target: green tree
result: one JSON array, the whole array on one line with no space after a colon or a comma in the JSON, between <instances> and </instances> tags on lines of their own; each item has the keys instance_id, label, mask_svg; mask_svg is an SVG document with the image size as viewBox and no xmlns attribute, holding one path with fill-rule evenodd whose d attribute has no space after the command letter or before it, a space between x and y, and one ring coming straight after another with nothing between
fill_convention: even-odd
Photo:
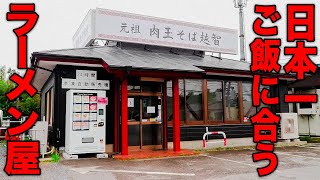
<instances>
[{"instance_id":1,"label":"green tree","mask_svg":"<svg viewBox=\"0 0 320 180\"><path fill-rule=\"evenodd\" d=\"M40 114L40 96L41 95L37 94L32 97L31 98L28 94L24 93L25 94L22 94L18 101L17 99L16 105L22 113L24 115L30 115L32 111L34 111L39 114Z\"/></svg>"},{"instance_id":2,"label":"green tree","mask_svg":"<svg viewBox=\"0 0 320 180\"><path fill-rule=\"evenodd\" d=\"M8 81L4 80L0 80L0 109L3 110L4 114L4 116L8 116L7 111L8 110L10 106L14 106L16 104L15 101L9 101L9 99L7 99L6 94L7 93L11 91L14 87L14 84L12 83L8 83Z\"/></svg>"},{"instance_id":3,"label":"green tree","mask_svg":"<svg viewBox=\"0 0 320 180\"><path fill-rule=\"evenodd\" d=\"M24 93L14 101L9 101L9 99L7 99L6 94L15 88L16 84L11 81L1 77L0 82L0 109L3 110L3 116L10 116L7 112L9 108L11 106L15 107L21 111L23 115L30 115L31 112L34 111L39 114L40 112L40 96L41 95L37 94L32 97L31 98L28 94ZM19 71L15 70L16 69L9 68L7 72L9 78L13 73L17 73L20 74Z\"/></svg>"}]
</instances>

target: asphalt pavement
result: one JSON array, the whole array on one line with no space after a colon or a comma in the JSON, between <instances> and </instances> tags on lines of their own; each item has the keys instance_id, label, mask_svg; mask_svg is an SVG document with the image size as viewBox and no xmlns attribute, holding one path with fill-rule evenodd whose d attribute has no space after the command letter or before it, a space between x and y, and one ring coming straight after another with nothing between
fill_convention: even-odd
<instances>
[{"instance_id":1,"label":"asphalt pavement","mask_svg":"<svg viewBox=\"0 0 320 180\"><path fill-rule=\"evenodd\" d=\"M240 179L259 179L256 172L256 168L267 164L267 162L253 163L251 156L254 150L249 149L238 151L227 151L203 153L198 156L157 159L141 160L120 161L112 159L99 159L89 158L74 160L62 160L58 163L41 162L40 166L42 171L42 176L19 176L9 177L2 171L0 171L0 179L21 179L25 180L32 179L54 179L65 180L91 179L93 180L106 179L134 180L137 179L222 179L227 180ZM279 164L277 170L272 174L262 179L299 179L318 180L320 176L320 144L308 144L307 146L301 147L294 147L276 148L275 152L278 156L279 160ZM0 166L4 167L5 162L4 151L2 147L1 151Z\"/></svg>"}]
</instances>

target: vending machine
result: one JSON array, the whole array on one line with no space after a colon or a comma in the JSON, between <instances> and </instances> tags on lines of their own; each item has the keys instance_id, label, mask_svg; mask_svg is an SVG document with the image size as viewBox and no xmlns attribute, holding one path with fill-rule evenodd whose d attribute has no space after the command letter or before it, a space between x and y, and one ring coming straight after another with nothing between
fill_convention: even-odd
<instances>
[{"instance_id":1,"label":"vending machine","mask_svg":"<svg viewBox=\"0 0 320 180\"><path fill-rule=\"evenodd\" d=\"M69 90L66 94L66 120L65 153L72 155L82 154L89 153L104 154L105 153L106 119L106 111L107 99L105 91L93 90Z\"/></svg>"}]
</instances>

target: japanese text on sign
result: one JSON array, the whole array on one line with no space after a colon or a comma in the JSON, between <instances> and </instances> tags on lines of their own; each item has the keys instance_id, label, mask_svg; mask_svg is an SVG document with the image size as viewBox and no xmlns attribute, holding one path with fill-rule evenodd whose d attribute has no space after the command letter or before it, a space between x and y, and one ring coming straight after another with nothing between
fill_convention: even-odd
<instances>
[{"instance_id":1,"label":"japanese text on sign","mask_svg":"<svg viewBox=\"0 0 320 180\"><path fill-rule=\"evenodd\" d=\"M10 101L14 101L25 92L32 97L37 93L36 89L30 84L35 74L35 70L31 69L27 69L27 41L28 37L27 34L33 29L37 22L39 16L35 11L35 4L18 4L12 3L9 7L9 11L7 14L7 21L25 21L26 23L20 27L13 30L18 39L18 62L17 64L19 69L26 69L24 77L22 77L15 73L9 79L17 85L13 90L6 94L6 96ZM4 170L8 175L41 175L41 170L39 167L39 161L38 159L40 155L39 149L40 143L39 141L21 141L20 134L21 134L27 131L37 122L38 114L32 111L26 121L22 124L18 126L8 128L6 136L7 144L7 158ZM16 119L21 119L22 114L19 110L12 106L8 109L8 114L12 115Z\"/></svg>"},{"instance_id":2,"label":"japanese text on sign","mask_svg":"<svg viewBox=\"0 0 320 180\"><path fill-rule=\"evenodd\" d=\"M233 43L238 41L237 30L208 26L183 22L140 15L132 14L109 10L99 9L90 11L73 38L75 47L85 47L91 39L103 39L123 42L127 42L160 46L172 47L186 49L198 50L231 54L237 54L238 50L238 43Z\"/></svg>"},{"instance_id":3,"label":"japanese text on sign","mask_svg":"<svg viewBox=\"0 0 320 180\"><path fill-rule=\"evenodd\" d=\"M252 65L251 63L251 71L255 73L262 72L267 75L254 75L252 91L253 106L258 107L262 103L270 107L262 107L251 119L253 125L254 131L253 141L257 144L256 148L258 152L252 155L254 162L268 160L269 164L265 167L257 168L258 176L265 176L270 174L275 171L278 165L278 158L274 151L274 145L277 141L277 126L280 121L280 117L271 112L270 105L277 105L281 101L279 96L272 96L271 91L265 88L259 93L260 84L271 87L276 87L278 83L278 77L270 77L269 73L280 73L281 67L278 62L281 51L281 39L277 38L256 38L250 45ZM289 4L287 7L287 21L288 27L287 42L296 42L296 46L290 47L284 47L284 55L291 55L291 60L283 67L286 73L296 74L296 79L304 79L306 73L315 73L316 69L316 65L310 60L309 55L317 55L317 47L309 47L305 45L305 41L310 42L314 41L315 32L314 31L314 16L315 6L311 4ZM278 35L278 26L267 27L263 26L264 19L270 19L273 24L282 18L275 5L255 5L255 13L263 17L255 19L253 26L253 31L260 36L265 37ZM314 94L285 94L283 102L288 103L308 102L313 103L317 102L317 96ZM306 26L306 31L297 31L295 26ZM296 13L306 13L305 18L297 18Z\"/></svg>"}]
</instances>

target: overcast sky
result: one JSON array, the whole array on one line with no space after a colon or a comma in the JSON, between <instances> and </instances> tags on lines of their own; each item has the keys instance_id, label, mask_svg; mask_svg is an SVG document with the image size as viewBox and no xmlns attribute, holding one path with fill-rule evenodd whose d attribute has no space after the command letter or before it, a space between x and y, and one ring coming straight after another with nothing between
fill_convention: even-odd
<instances>
[{"instance_id":1,"label":"overcast sky","mask_svg":"<svg viewBox=\"0 0 320 180\"><path fill-rule=\"evenodd\" d=\"M155 1L147 0L43 0L39 1L31 0L10 0L0 0L0 41L1 61L0 65L5 65L8 67L16 67L17 57L16 58L17 44L17 40L15 35L11 30L23 24L18 22L7 22L5 18L10 2L28 3L32 2L36 2L36 11L40 16L39 20L35 28L28 35L29 39L28 43L29 47L28 51L29 57L32 52L45 50L73 48L72 37L76 31L89 9L93 9L97 7L127 12L190 22L209 25L229 28L238 29L239 23L238 9L234 9L233 0L159 0ZM277 24L279 27L279 37L286 38L286 6L287 2L294 3L316 3L316 40L315 45L319 44L318 26L320 25L319 19L319 15L320 2L315 0L249 0L245 12L246 40L247 46L256 37L252 31L252 23L258 15L253 13L255 4L278 4L278 11L282 14L282 19ZM285 39L283 39L283 45L294 45L294 43L286 44ZM230 58L239 59L239 56L233 56ZM281 57L281 59L287 60L290 57ZM320 61L313 58L312 59L318 63ZM251 54L247 50L247 55ZM313 45L311 42L307 45ZM266 25L271 24L269 21Z\"/></svg>"}]
</instances>

